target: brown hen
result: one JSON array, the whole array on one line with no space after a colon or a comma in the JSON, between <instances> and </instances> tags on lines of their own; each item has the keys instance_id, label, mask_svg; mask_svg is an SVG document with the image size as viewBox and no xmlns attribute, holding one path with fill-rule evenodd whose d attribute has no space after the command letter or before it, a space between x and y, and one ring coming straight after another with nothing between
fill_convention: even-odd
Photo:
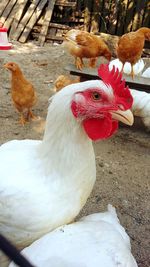
<instances>
[{"instance_id":1,"label":"brown hen","mask_svg":"<svg viewBox=\"0 0 150 267\"><path fill-rule=\"evenodd\" d=\"M79 30L71 29L73 30L68 31L65 36L65 40L64 44L68 49L71 55L75 57L75 64L77 68L77 69L82 70L83 64L84 66L83 59L84 58L89 58L90 60L89 65L90 67L94 67L96 66L96 62L98 57L101 56L105 57L109 62L111 58L111 53L107 45L106 44L100 37L88 32Z\"/></svg>"},{"instance_id":2,"label":"brown hen","mask_svg":"<svg viewBox=\"0 0 150 267\"><path fill-rule=\"evenodd\" d=\"M34 87L33 86L24 76L20 68L16 63L12 62L8 62L8 63L4 65L5 68L11 71L12 75L11 84L11 94L13 102L17 110L21 115L20 120L20 122L23 126L31 117L32 119L36 118L33 114L31 110L32 107L36 104L37 100L37 98Z\"/></svg>"},{"instance_id":3,"label":"brown hen","mask_svg":"<svg viewBox=\"0 0 150 267\"><path fill-rule=\"evenodd\" d=\"M138 62L138 61L141 57L143 48L144 46L145 40L149 40L150 42L150 29L145 27L143 27L134 32L130 32L125 34L119 39L117 48L116 52L119 59L122 63L123 64L122 68L122 72L123 70L125 62L129 62L131 65L131 75L133 79L134 77L133 65Z\"/></svg>"}]
</instances>

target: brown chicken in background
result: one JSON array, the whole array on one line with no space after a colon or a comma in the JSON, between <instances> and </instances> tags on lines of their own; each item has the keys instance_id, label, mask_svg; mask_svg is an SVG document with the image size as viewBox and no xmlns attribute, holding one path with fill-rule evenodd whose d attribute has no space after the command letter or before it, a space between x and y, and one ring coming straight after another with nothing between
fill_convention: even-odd
<instances>
[{"instance_id":1,"label":"brown chicken in background","mask_svg":"<svg viewBox=\"0 0 150 267\"><path fill-rule=\"evenodd\" d=\"M122 62L123 66L122 67L122 72L124 67L125 62L129 62L131 65L131 75L133 79L134 77L133 65L136 64L141 57L143 48L144 46L145 40L149 40L150 42L150 29L145 27L143 27L134 32L130 32L125 34L119 39L117 48L116 50L118 59Z\"/></svg>"},{"instance_id":2,"label":"brown chicken in background","mask_svg":"<svg viewBox=\"0 0 150 267\"><path fill-rule=\"evenodd\" d=\"M58 77L54 83L56 92L60 91L62 88L70 84L76 83L80 82L80 78L78 77L74 79L72 79L72 78L65 75L62 75L58 76Z\"/></svg>"},{"instance_id":3,"label":"brown chicken in background","mask_svg":"<svg viewBox=\"0 0 150 267\"><path fill-rule=\"evenodd\" d=\"M4 67L9 70L10 70L12 74L11 85L11 94L13 102L17 110L21 115L20 120L20 122L23 126L30 118L32 119L36 118L33 114L31 110L32 107L36 104L37 100L37 98L34 87L33 86L24 76L20 68L16 63L12 62L9 62L4 65Z\"/></svg>"},{"instance_id":4,"label":"brown chicken in background","mask_svg":"<svg viewBox=\"0 0 150 267\"><path fill-rule=\"evenodd\" d=\"M74 29L72 29L66 33L65 38L64 44L67 48L69 51L71 55L75 57L75 64L77 68L77 69L82 70L83 66L84 66L83 59L84 58L88 58L90 59L89 64L90 67L94 67L96 66L96 62L98 57L101 56L105 57L109 62L111 58L111 53L108 47L104 41L100 37L88 32Z\"/></svg>"}]
</instances>

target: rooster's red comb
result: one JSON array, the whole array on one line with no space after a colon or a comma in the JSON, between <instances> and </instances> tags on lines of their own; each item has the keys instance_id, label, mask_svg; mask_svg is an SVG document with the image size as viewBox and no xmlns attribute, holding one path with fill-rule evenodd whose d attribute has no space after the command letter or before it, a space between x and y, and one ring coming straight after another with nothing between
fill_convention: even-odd
<instances>
[{"instance_id":1,"label":"rooster's red comb","mask_svg":"<svg viewBox=\"0 0 150 267\"><path fill-rule=\"evenodd\" d=\"M118 102L120 102L120 104L123 104L124 108L127 109L131 108L133 102L133 98L132 97L129 89L128 86L125 85L125 80L123 79L122 81L122 73L120 73L118 69L115 69L114 65L112 69L113 70L109 70L109 65L107 64L101 64L98 69L98 73L99 77L103 80L104 83L111 86L113 90L114 94L118 99Z\"/></svg>"}]
</instances>

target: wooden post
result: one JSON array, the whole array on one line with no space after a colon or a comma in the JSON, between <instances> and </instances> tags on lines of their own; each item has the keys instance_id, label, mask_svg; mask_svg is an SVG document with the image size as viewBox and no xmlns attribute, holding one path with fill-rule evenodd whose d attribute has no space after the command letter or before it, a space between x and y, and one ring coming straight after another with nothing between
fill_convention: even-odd
<instances>
[{"instance_id":1,"label":"wooden post","mask_svg":"<svg viewBox=\"0 0 150 267\"><path fill-rule=\"evenodd\" d=\"M142 24L143 27L149 27L150 23L150 4L149 0L146 0L144 12Z\"/></svg>"},{"instance_id":2,"label":"wooden post","mask_svg":"<svg viewBox=\"0 0 150 267\"><path fill-rule=\"evenodd\" d=\"M9 2L9 0L1 0L0 7L0 17L2 15L4 11L7 6L7 5Z\"/></svg>"},{"instance_id":3,"label":"wooden post","mask_svg":"<svg viewBox=\"0 0 150 267\"><path fill-rule=\"evenodd\" d=\"M141 27L142 25L142 20L144 12L144 9L146 1L144 1L138 0L136 4L136 8L135 13L133 20L132 30L134 31Z\"/></svg>"},{"instance_id":4,"label":"wooden post","mask_svg":"<svg viewBox=\"0 0 150 267\"><path fill-rule=\"evenodd\" d=\"M118 15L119 9L119 5L117 0L112 0L109 10L110 10L109 19L108 28L108 32L111 34L115 34L117 29L117 21L119 16Z\"/></svg>"},{"instance_id":5,"label":"wooden post","mask_svg":"<svg viewBox=\"0 0 150 267\"><path fill-rule=\"evenodd\" d=\"M23 13L25 7L28 0L18 0L17 4L17 8L16 8L17 10L13 20L9 34L9 38L12 39L13 39L13 35L15 32L20 20Z\"/></svg>"},{"instance_id":6,"label":"wooden post","mask_svg":"<svg viewBox=\"0 0 150 267\"><path fill-rule=\"evenodd\" d=\"M127 4L127 7L126 12L124 26L124 32L130 32L132 29L133 16L134 14L135 4L133 0L131 2L130 0Z\"/></svg>"},{"instance_id":7,"label":"wooden post","mask_svg":"<svg viewBox=\"0 0 150 267\"><path fill-rule=\"evenodd\" d=\"M19 41L23 43L26 42L27 39L32 29L39 17L47 1L48 0L41 0L41 1L37 7L29 21L26 26L22 34L21 33L21 38L20 36Z\"/></svg>"},{"instance_id":8,"label":"wooden post","mask_svg":"<svg viewBox=\"0 0 150 267\"><path fill-rule=\"evenodd\" d=\"M0 17L0 21L4 24L4 23L9 15L15 4L17 0L13 0L9 2L4 11L1 18Z\"/></svg>"},{"instance_id":9,"label":"wooden post","mask_svg":"<svg viewBox=\"0 0 150 267\"><path fill-rule=\"evenodd\" d=\"M18 26L16 31L13 36L14 41L15 40L19 40L18 39L20 36L25 27L33 13L40 0L33 0L31 5L29 7L23 18L21 20Z\"/></svg>"},{"instance_id":10,"label":"wooden post","mask_svg":"<svg viewBox=\"0 0 150 267\"><path fill-rule=\"evenodd\" d=\"M5 27L9 30L9 29L11 26L11 24L13 20L17 10L17 3L16 3L11 10L11 11L9 15L5 21L4 26Z\"/></svg>"},{"instance_id":11,"label":"wooden post","mask_svg":"<svg viewBox=\"0 0 150 267\"><path fill-rule=\"evenodd\" d=\"M39 40L39 45L43 46L43 45L45 41L48 30L49 24L51 20L53 10L56 0L49 0L49 2L46 12L43 25L40 33L39 39L38 42Z\"/></svg>"},{"instance_id":12,"label":"wooden post","mask_svg":"<svg viewBox=\"0 0 150 267\"><path fill-rule=\"evenodd\" d=\"M124 33L125 26L129 18L131 21L132 17L131 13L132 13L131 8L132 10L132 4L134 4L130 1L130 9L128 6L128 2L129 0L124 0L121 2L119 2L119 6L118 8L119 10L118 15L117 26L116 30L116 34L120 36ZM130 10L131 12L130 14Z\"/></svg>"},{"instance_id":13,"label":"wooden post","mask_svg":"<svg viewBox=\"0 0 150 267\"><path fill-rule=\"evenodd\" d=\"M108 30L107 28L108 20L110 12L109 10L110 2L109 0L101 0L100 13L100 32L107 32Z\"/></svg>"},{"instance_id":14,"label":"wooden post","mask_svg":"<svg viewBox=\"0 0 150 267\"><path fill-rule=\"evenodd\" d=\"M91 25L90 32L94 32L94 33L99 31L100 14L100 11L101 1L95 0L93 4L93 9L91 19Z\"/></svg>"},{"instance_id":15,"label":"wooden post","mask_svg":"<svg viewBox=\"0 0 150 267\"><path fill-rule=\"evenodd\" d=\"M91 23L91 16L93 1L91 0L85 0L84 2L85 6L84 17L84 30L86 31L90 31Z\"/></svg>"}]
</instances>

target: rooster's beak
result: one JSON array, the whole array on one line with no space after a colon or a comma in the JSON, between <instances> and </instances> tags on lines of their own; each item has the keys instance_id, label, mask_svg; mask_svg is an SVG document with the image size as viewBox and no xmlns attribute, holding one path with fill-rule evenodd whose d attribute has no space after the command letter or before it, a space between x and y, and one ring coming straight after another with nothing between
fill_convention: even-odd
<instances>
[{"instance_id":1,"label":"rooster's beak","mask_svg":"<svg viewBox=\"0 0 150 267\"><path fill-rule=\"evenodd\" d=\"M119 110L111 112L112 118L116 120L120 121L125 124L128 125L132 126L134 121L134 118L132 113L129 109L125 111Z\"/></svg>"}]
</instances>

